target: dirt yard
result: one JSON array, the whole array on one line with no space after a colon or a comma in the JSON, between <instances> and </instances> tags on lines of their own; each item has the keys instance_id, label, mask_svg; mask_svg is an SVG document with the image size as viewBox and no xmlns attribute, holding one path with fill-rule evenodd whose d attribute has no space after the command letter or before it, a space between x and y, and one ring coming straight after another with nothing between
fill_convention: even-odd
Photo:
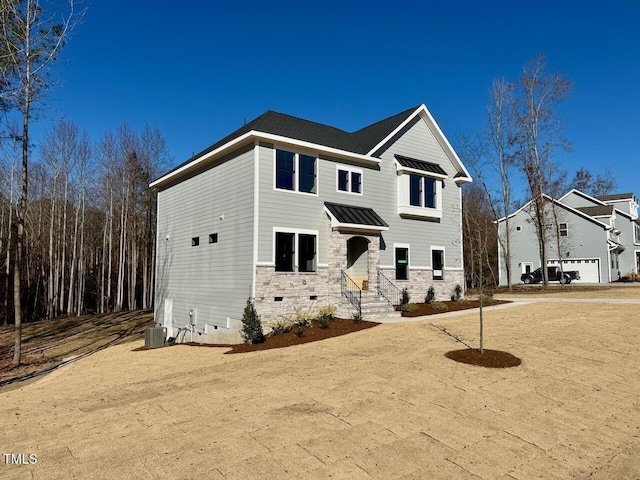
<instances>
[{"instance_id":1,"label":"dirt yard","mask_svg":"<svg viewBox=\"0 0 640 480\"><path fill-rule=\"evenodd\" d=\"M224 349L184 347L134 351L143 341L112 346L67 365L34 382L0 394L1 451L0 479L71 479L100 478L172 479L181 478L234 479L474 479L589 478L597 480L640 477L640 352L635 341L640 335L640 289L609 290L615 304L589 292L584 302L546 300L485 310L485 347L508 351L523 360L520 366L508 369L488 369L456 363L443 354L459 347L454 335L475 346L478 341L478 315L473 313L386 324L344 336L288 348L225 356Z\"/></svg>"}]
</instances>

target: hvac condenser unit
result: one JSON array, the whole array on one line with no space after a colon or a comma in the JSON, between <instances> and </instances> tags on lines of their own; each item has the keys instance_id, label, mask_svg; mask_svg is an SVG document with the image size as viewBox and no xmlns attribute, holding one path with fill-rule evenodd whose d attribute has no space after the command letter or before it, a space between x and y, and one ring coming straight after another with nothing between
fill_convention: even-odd
<instances>
[{"instance_id":1,"label":"hvac condenser unit","mask_svg":"<svg viewBox=\"0 0 640 480\"><path fill-rule=\"evenodd\" d=\"M164 346L166 335L166 327L153 327L145 329L145 348L155 348Z\"/></svg>"}]
</instances>

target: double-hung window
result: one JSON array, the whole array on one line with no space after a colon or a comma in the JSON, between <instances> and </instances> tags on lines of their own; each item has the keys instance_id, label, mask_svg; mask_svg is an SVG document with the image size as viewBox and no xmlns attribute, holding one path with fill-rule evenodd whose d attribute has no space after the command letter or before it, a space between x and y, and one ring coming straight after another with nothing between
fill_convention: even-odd
<instances>
[{"instance_id":1,"label":"double-hung window","mask_svg":"<svg viewBox=\"0 0 640 480\"><path fill-rule=\"evenodd\" d=\"M398 213L402 216L433 219L442 219L442 209L444 188L448 177L446 172L440 165L395 154L396 162L398 197Z\"/></svg>"},{"instance_id":2,"label":"double-hung window","mask_svg":"<svg viewBox=\"0 0 640 480\"><path fill-rule=\"evenodd\" d=\"M562 237L567 237L568 235L568 224L566 223L559 223L559 235Z\"/></svg>"},{"instance_id":3,"label":"double-hung window","mask_svg":"<svg viewBox=\"0 0 640 480\"><path fill-rule=\"evenodd\" d=\"M337 169L337 191L358 194L362 194L362 171L359 169L348 168L350 167L339 166Z\"/></svg>"},{"instance_id":4,"label":"double-hung window","mask_svg":"<svg viewBox=\"0 0 640 480\"><path fill-rule=\"evenodd\" d=\"M409 176L409 203L411 206L428 208L436 208L437 202L437 196L436 179L419 175L411 174Z\"/></svg>"},{"instance_id":5,"label":"double-hung window","mask_svg":"<svg viewBox=\"0 0 640 480\"><path fill-rule=\"evenodd\" d=\"M276 149L275 152L275 189L295 191L316 194L317 192L317 158L312 156Z\"/></svg>"},{"instance_id":6,"label":"double-hung window","mask_svg":"<svg viewBox=\"0 0 640 480\"><path fill-rule=\"evenodd\" d=\"M291 232L285 232L275 231L275 271L282 272L300 272L315 272L317 261L317 234L313 233Z\"/></svg>"}]
</instances>

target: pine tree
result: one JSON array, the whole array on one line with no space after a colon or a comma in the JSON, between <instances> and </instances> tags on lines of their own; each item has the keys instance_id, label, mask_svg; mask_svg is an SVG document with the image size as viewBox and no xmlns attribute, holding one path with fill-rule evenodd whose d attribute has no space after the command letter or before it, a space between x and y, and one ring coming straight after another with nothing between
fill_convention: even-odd
<instances>
[{"instance_id":1,"label":"pine tree","mask_svg":"<svg viewBox=\"0 0 640 480\"><path fill-rule=\"evenodd\" d=\"M246 343L252 344L256 344L264 342L265 338L260 320L250 296L245 307L242 320L243 324L242 334Z\"/></svg>"}]
</instances>

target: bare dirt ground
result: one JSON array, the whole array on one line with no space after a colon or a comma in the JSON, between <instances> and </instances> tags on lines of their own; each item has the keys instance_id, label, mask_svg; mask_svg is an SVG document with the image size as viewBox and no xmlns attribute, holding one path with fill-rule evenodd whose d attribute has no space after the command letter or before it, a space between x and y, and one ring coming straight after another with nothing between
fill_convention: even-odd
<instances>
[{"instance_id":1,"label":"bare dirt ground","mask_svg":"<svg viewBox=\"0 0 640 480\"><path fill-rule=\"evenodd\" d=\"M0 445L6 454L35 455L36 464L8 465L5 456L0 457L0 479L144 478L273 479L513 479L552 478L630 479L640 477L640 352L636 343L640 335L640 290L624 288L624 292L611 291L607 293L620 300L631 298L634 303L597 302L592 292L584 302L542 301L484 311L485 347L509 351L523 360L520 366L507 369L487 369L453 362L443 353L461 347L455 336L474 346L478 343L478 314L465 314L401 323L391 323L332 339L287 348L225 356L224 349L184 347L134 351L141 341L108 347L20 388L0 393Z\"/></svg>"},{"instance_id":2,"label":"bare dirt ground","mask_svg":"<svg viewBox=\"0 0 640 480\"><path fill-rule=\"evenodd\" d=\"M60 318L50 320L23 324L22 347L22 366L12 367L14 346L14 325L0 327L0 392L13 387L15 379L25 379L36 378L42 374L47 373L65 364L76 361L100 350L117 344L140 340L144 334L144 329L153 325L153 313L149 311L134 311L128 312Z\"/></svg>"}]
</instances>

